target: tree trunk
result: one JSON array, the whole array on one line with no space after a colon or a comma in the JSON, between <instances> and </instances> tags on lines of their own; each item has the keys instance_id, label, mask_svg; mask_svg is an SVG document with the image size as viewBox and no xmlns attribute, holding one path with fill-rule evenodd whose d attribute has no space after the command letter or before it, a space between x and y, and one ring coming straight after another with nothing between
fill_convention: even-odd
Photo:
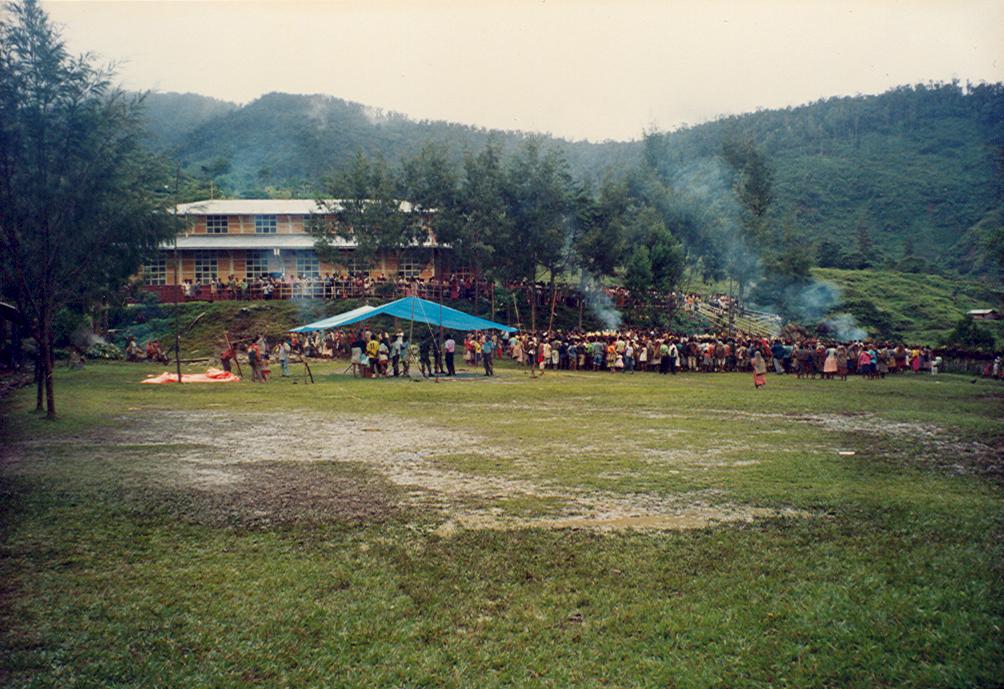
<instances>
[{"instance_id":1,"label":"tree trunk","mask_svg":"<svg viewBox=\"0 0 1004 689\"><path fill-rule=\"evenodd\" d=\"M556 306L556 292L557 286L554 271L550 270L551 295L549 319L547 333L549 338L552 332Z\"/></svg>"},{"instance_id":2,"label":"tree trunk","mask_svg":"<svg viewBox=\"0 0 1004 689\"><path fill-rule=\"evenodd\" d=\"M36 405L35 412L40 414L44 408L44 376L43 355L43 350L41 342L41 336L36 335L36 346L34 371L36 386Z\"/></svg>"},{"instance_id":3,"label":"tree trunk","mask_svg":"<svg viewBox=\"0 0 1004 689\"><path fill-rule=\"evenodd\" d=\"M535 283L531 283L530 290L531 323L531 331L536 333L536 287Z\"/></svg>"},{"instance_id":4,"label":"tree trunk","mask_svg":"<svg viewBox=\"0 0 1004 689\"><path fill-rule=\"evenodd\" d=\"M54 398L53 373L54 369L54 346L53 348L54 337L50 318L46 318L43 323L46 354L44 370L45 370L45 387L47 407L46 410L46 419L53 420L56 418L56 410Z\"/></svg>"},{"instance_id":5,"label":"tree trunk","mask_svg":"<svg viewBox=\"0 0 1004 689\"><path fill-rule=\"evenodd\" d=\"M479 314L479 305L480 291L479 286L480 275L478 270L475 267L473 271L474 289L474 308L473 310L475 314Z\"/></svg>"}]
</instances>

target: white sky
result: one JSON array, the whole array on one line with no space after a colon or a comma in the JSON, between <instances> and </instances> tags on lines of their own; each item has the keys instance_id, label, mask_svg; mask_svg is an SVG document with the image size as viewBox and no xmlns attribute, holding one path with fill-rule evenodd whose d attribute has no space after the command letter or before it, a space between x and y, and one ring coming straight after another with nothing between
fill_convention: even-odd
<instances>
[{"instance_id":1,"label":"white sky","mask_svg":"<svg viewBox=\"0 0 1004 689\"><path fill-rule=\"evenodd\" d=\"M244 103L266 92L323 93L420 118L439 119L498 128L549 132L563 137L596 139L637 139L645 128L670 129L727 114L798 104L835 95L878 93L896 85L937 80L1004 81L1004 0L761 0L644 2L629 0L454 2L435 0L348 2L101 2L43 1L73 52L93 51L105 61L118 62L121 82L128 88L199 93Z\"/></svg>"}]
</instances>

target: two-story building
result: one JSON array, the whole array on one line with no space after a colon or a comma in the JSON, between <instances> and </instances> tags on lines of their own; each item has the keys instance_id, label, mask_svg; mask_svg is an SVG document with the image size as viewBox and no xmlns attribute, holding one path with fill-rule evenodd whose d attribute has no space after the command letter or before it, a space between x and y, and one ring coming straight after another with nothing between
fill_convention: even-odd
<instances>
[{"instance_id":1,"label":"two-story building","mask_svg":"<svg viewBox=\"0 0 1004 689\"><path fill-rule=\"evenodd\" d=\"M268 199L220 199L181 204L175 210L185 223L175 242L164 245L156 259L142 267L143 283L152 286L174 285L188 281L207 284L218 278L225 283L232 274L237 279L252 279L266 275L280 277L317 278L329 273L334 276L366 272L394 279L399 277L428 279L434 277L436 269L435 252L437 248L432 239L423 245L379 257L365 264L356 255L354 242L341 238L332 241L339 251L339 258L335 263L320 262L314 250L314 238L307 232L310 223L331 221L330 216L321 213L316 201L307 199L276 200Z\"/></svg>"}]
</instances>

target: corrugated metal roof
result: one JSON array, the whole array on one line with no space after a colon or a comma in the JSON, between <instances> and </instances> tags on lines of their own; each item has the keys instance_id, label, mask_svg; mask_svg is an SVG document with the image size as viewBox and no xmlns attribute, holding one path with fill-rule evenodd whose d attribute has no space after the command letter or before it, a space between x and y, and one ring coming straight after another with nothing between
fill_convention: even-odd
<instances>
[{"instance_id":1,"label":"corrugated metal roof","mask_svg":"<svg viewBox=\"0 0 1004 689\"><path fill-rule=\"evenodd\" d=\"M177 215L306 215L327 212L317 206L317 201L313 199L213 199L181 204L177 204ZM340 208L339 199L326 199L325 202L332 205L336 210ZM412 207L409 202L400 202L401 209L405 212L410 212Z\"/></svg>"}]
</instances>

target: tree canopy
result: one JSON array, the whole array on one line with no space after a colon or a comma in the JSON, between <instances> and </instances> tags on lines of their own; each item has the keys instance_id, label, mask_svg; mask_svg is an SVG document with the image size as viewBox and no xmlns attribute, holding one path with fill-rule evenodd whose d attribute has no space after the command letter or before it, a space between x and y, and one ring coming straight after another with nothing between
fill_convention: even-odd
<instances>
[{"instance_id":1,"label":"tree canopy","mask_svg":"<svg viewBox=\"0 0 1004 689\"><path fill-rule=\"evenodd\" d=\"M6 16L0 23L0 212L0 273L3 291L30 318L40 354L39 408L44 387L47 415L53 417L56 411L52 381L52 324L57 311L66 304L86 302L122 284L161 242L173 235L175 226L168 210L171 170L142 147L141 98L112 87L110 70L94 66L89 56L72 57L36 0L8 3Z\"/></svg>"}]
</instances>

